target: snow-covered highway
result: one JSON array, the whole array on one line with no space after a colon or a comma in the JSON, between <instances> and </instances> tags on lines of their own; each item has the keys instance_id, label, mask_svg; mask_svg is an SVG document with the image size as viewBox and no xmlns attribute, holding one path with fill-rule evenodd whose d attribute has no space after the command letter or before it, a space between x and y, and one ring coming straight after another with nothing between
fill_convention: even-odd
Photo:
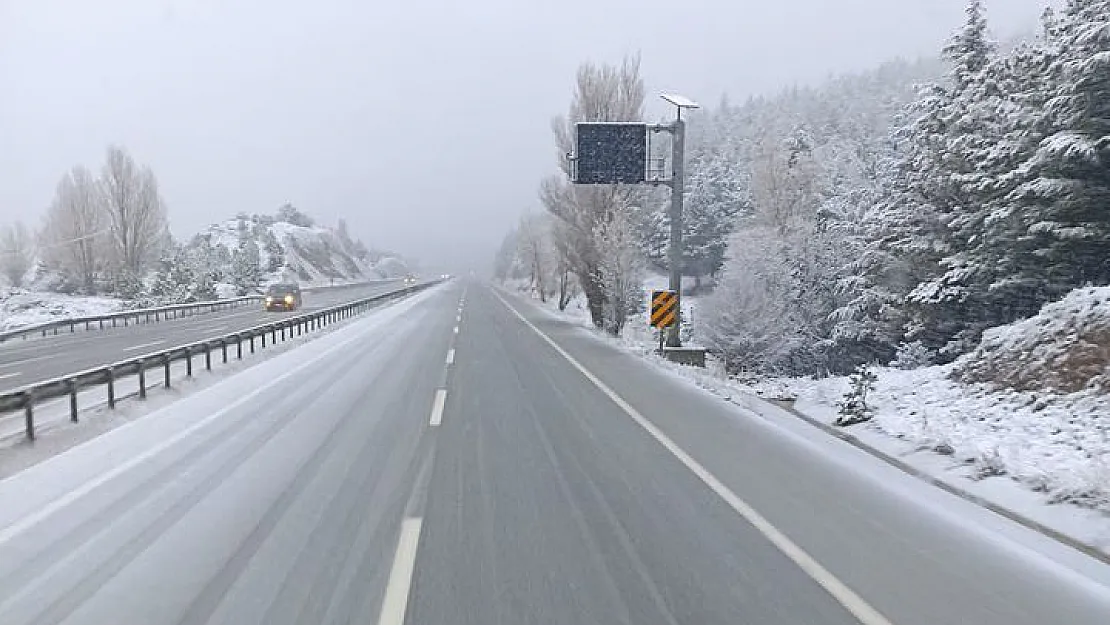
<instances>
[{"instance_id":1,"label":"snow-covered highway","mask_svg":"<svg viewBox=\"0 0 1110 625\"><path fill-rule=\"evenodd\" d=\"M260 325L288 313L267 313L259 306L248 306L125 326L112 327L37 337L0 344L0 392L123 360L141 354L231 333ZM310 311L401 288L400 280L382 283L306 292L304 312Z\"/></svg>"},{"instance_id":2,"label":"snow-covered highway","mask_svg":"<svg viewBox=\"0 0 1110 625\"><path fill-rule=\"evenodd\" d=\"M0 482L0 624L371 623L398 625L641 624L1102 625L1110 621L1110 570L1045 544L1044 539L937 491L833 440L815 442L723 402L511 297L475 283L450 282L382 308L293 350L278 355Z\"/></svg>"}]
</instances>

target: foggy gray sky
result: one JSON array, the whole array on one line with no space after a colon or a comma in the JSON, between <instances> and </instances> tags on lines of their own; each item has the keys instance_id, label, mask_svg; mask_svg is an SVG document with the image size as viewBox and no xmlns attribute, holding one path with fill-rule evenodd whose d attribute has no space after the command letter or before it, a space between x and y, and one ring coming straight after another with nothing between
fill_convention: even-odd
<instances>
[{"instance_id":1,"label":"foggy gray sky","mask_svg":"<svg viewBox=\"0 0 1110 625\"><path fill-rule=\"evenodd\" d=\"M365 242L416 256L429 264L485 268L505 229L525 210L535 207L539 179L555 169L549 120L567 107L575 69L581 60L612 61L639 49L650 94L671 90L713 104L724 91L737 98L794 83L813 83L833 72L864 69L891 57L933 54L962 18L964 0L564 0L560 2L521 0L0 0L0 223L21 218L37 227L60 176L77 162L98 168L108 143L121 143L159 175L174 234L182 238L240 211L270 212L287 200L329 224L342 216ZM995 34L1003 36L1032 27L1047 0L993 0L987 3ZM651 100L651 118L667 111Z\"/></svg>"}]
</instances>

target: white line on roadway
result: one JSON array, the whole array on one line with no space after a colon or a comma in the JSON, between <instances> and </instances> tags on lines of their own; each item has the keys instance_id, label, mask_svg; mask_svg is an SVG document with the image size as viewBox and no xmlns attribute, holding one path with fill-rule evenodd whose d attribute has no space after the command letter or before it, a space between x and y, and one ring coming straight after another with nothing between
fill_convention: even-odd
<instances>
[{"instance_id":1,"label":"white line on roadway","mask_svg":"<svg viewBox=\"0 0 1110 625\"><path fill-rule=\"evenodd\" d=\"M22 374L19 372L12 372L10 373L0 374L0 380L18 376Z\"/></svg>"},{"instance_id":2,"label":"white line on roadway","mask_svg":"<svg viewBox=\"0 0 1110 625\"><path fill-rule=\"evenodd\" d=\"M429 421L429 425L433 427L440 426L442 419L447 393L446 389L437 389L431 414Z\"/></svg>"},{"instance_id":3,"label":"white line on roadway","mask_svg":"<svg viewBox=\"0 0 1110 625\"><path fill-rule=\"evenodd\" d=\"M58 356L57 354L48 354L48 355L16 360L11 362L0 364L0 369L7 368L20 365L54 358Z\"/></svg>"},{"instance_id":4,"label":"white line on roadway","mask_svg":"<svg viewBox=\"0 0 1110 625\"><path fill-rule=\"evenodd\" d=\"M456 325L453 330L454 335L459 333L459 327Z\"/></svg>"},{"instance_id":5,"label":"white line on roadway","mask_svg":"<svg viewBox=\"0 0 1110 625\"><path fill-rule=\"evenodd\" d=\"M523 323L529 327L658 442L682 463L716 494L842 605L864 625L893 625L890 621L818 562L704 467L637 410L525 317L499 294L495 292L495 296Z\"/></svg>"},{"instance_id":6,"label":"white line on roadway","mask_svg":"<svg viewBox=\"0 0 1110 625\"><path fill-rule=\"evenodd\" d=\"M448 351L446 359L446 365L453 365L455 356L455 349L453 348Z\"/></svg>"},{"instance_id":7,"label":"white line on roadway","mask_svg":"<svg viewBox=\"0 0 1110 625\"><path fill-rule=\"evenodd\" d=\"M162 344L166 342L165 340L157 340L159 341L154 341L124 348L121 351L125 352L136 351L151 347L154 347Z\"/></svg>"},{"instance_id":8,"label":"white line on roadway","mask_svg":"<svg viewBox=\"0 0 1110 625\"><path fill-rule=\"evenodd\" d=\"M416 555L422 523L422 518L405 518L402 522L400 535L377 625L403 625L407 609L410 588L414 572Z\"/></svg>"}]
</instances>

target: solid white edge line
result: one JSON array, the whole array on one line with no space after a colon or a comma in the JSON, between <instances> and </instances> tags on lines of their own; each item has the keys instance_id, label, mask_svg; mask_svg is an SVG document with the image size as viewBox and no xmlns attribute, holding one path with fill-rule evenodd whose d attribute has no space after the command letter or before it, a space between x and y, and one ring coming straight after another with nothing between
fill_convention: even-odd
<instances>
[{"instance_id":1,"label":"solid white edge line","mask_svg":"<svg viewBox=\"0 0 1110 625\"><path fill-rule=\"evenodd\" d=\"M453 348L448 351L446 359L446 365L453 365L455 356L455 349Z\"/></svg>"},{"instance_id":2,"label":"solid white edge line","mask_svg":"<svg viewBox=\"0 0 1110 625\"><path fill-rule=\"evenodd\" d=\"M435 394L433 406L429 422L429 426L436 427L441 424L447 393L446 389L437 389Z\"/></svg>"},{"instance_id":3,"label":"solid white edge line","mask_svg":"<svg viewBox=\"0 0 1110 625\"><path fill-rule=\"evenodd\" d=\"M319 362L346 348L351 344L365 338L365 333L361 333L331 347L312 358L276 377L271 382L244 395L232 403L191 425L186 429L107 471L98 475L89 481L51 501L31 514L0 530L0 548L19 535L101 486L159 454L217 420L223 418L225 414L253 401L277 383L295 376Z\"/></svg>"},{"instance_id":4,"label":"solid white edge line","mask_svg":"<svg viewBox=\"0 0 1110 625\"><path fill-rule=\"evenodd\" d=\"M404 625L412 580L415 569L415 560L422 524L422 518L403 518L399 539L378 620L378 625Z\"/></svg>"},{"instance_id":5,"label":"solid white edge line","mask_svg":"<svg viewBox=\"0 0 1110 625\"><path fill-rule=\"evenodd\" d=\"M499 294L494 292L495 296L523 323L531 329L663 446L770 542L824 589L864 625L893 625L890 621L785 535L680 447L663 432L547 335L527 319Z\"/></svg>"}]
</instances>

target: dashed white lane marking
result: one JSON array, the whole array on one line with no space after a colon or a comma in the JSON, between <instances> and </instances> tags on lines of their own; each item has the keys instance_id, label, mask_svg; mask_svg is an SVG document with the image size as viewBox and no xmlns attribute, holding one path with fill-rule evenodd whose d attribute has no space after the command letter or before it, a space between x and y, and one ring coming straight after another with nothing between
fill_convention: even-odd
<instances>
[{"instance_id":1,"label":"dashed white lane marking","mask_svg":"<svg viewBox=\"0 0 1110 625\"><path fill-rule=\"evenodd\" d=\"M454 335L459 333L459 327L457 326L455 326L453 330Z\"/></svg>"},{"instance_id":2,"label":"dashed white lane marking","mask_svg":"<svg viewBox=\"0 0 1110 625\"><path fill-rule=\"evenodd\" d=\"M453 348L448 351L446 359L446 365L453 365L455 356L455 349Z\"/></svg>"},{"instance_id":3,"label":"dashed white lane marking","mask_svg":"<svg viewBox=\"0 0 1110 625\"><path fill-rule=\"evenodd\" d=\"M643 415L513 307L499 294L494 295L523 323L530 328L650 435L777 548L824 589L864 625L893 625L890 621L818 562L698 462Z\"/></svg>"},{"instance_id":4,"label":"dashed white lane marking","mask_svg":"<svg viewBox=\"0 0 1110 625\"><path fill-rule=\"evenodd\" d=\"M165 340L159 340L128 347L121 350L125 352L136 351L160 345L166 342Z\"/></svg>"},{"instance_id":5,"label":"dashed white lane marking","mask_svg":"<svg viewBox=\"0 0 1110 625\"><path fill-rule=\"evenodd\" d=\"M11 373L0 374L0 380L6 379L14 377L21 375L21 372L9 372Z\"/></svg>"},{"instance_id":6,"label":"dashed white lane marking","mask_svg":"<svg viewBox=\"0 0 1110 625\"><path fill-rule=\"evenodd\" d=\"M415 567L415 560L422 524L422 518L407 518L402 521L401 530L377 625L403 625L405 618L411 585Z\"/></svg>"},{"instance_id":7,"label":"dashed white lane marking","mask_svg":"<svg viewBox=\"0 0 1110 625\"><path fill-rule=\"evenodd\" d=\"M432 411L429 421L429 425L433 427L437 427L441 425L447 392L446 389L437 389L434 400Z\"/></svg>"}]
</instances>

